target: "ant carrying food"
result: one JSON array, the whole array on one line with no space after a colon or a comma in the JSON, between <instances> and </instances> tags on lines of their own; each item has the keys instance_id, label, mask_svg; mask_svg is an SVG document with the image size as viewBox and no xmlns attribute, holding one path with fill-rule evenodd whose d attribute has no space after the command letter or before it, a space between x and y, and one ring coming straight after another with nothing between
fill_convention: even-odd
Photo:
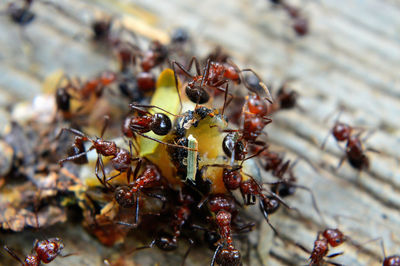
<instances>
[{"instance_id":1,"label":"ant carrying food","mask_svg":"<svg viewBox=\"0 0 400 266\"><path fill-rule=\"evenodd\" d=\"M125 172L127 173L127 178L128 184L130 181L130 177L132 173L132 169L131 162L140 160L140 158L132 158L132 144L133 143L129 142L130 148L130 152L125 149L118 147L114 141L107 141L102 138L106 129L107 125L108 117L106 117L106 120L102 130L100 136L95 139L91 138L84 133L78 130L70 128L63 128L60 133L60 135L65 131L69 132L77 136L73 146L81 147L82 143L88 141L92 142L92 146L86 151L68 157L59 161L59 164L62 166L64 162L69 161L75 161L84 156L89 152L94 149L95 149L98 155L95 168L95 174L99 181L107 188L107 182ZM112 177L106 178L103 160L102 161L102 156L111 157L111 163L114 169L118 171L118 173ZM103 178L100 178L99 169L103 172ZM79 148L75 150L78 152L83 150Z\"/></svg>"},{"instance_id":2,"label":"ant carrying food","mask_svg":"<svg viewBox=\"0 0 400 266\"><path fill-rule=\"evenodd\" d=\"M355 134L353 133L356 128L353 127L345 123L339 122L339 118L341 113L339 113L333 127L330 131L334 137L337 143L346 141L345 155L341 157L338 168L342 165L343 161L347 158L348 161L352 167L360 171L369 168L369 159L365 153L365 151L369 151L378 152L377 150L370 148L364 150L363 143L369 136L369 135L361 139L362 130ZM324 149L327 140L329 136L328 134L322 143L321 148Z\"/></svg>"},{"instance_id":3,"label":"ant carrying food","mask_svg":"<svg viewBox=\"0 0 400 266\"><path fill-rule=\"evenodd\" d=\"M40 241L38 240L35 241L30 255L27 255L23 261L8 247L4 245L4 249L15 259L21 263L21 265L28 266L39 266L42 262L47 264L53 261L57 256L66 257L70 255L62 255L60 254L64 246L62 240L58 238L52 238Z\"/></svg>"}]
</instances>

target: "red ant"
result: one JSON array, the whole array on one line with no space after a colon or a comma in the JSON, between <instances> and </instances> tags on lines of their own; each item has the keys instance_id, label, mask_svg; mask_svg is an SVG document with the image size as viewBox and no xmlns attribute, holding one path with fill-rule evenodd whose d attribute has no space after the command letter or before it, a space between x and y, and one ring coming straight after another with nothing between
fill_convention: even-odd
<instances>
[{"instance_id":1,"label":"red ant","mask_svg":"<svg viewBox=\"0 0 400 266\"><path fill-rule=\"evenodd\" d=\"M40 241L36 240L33 247L30 255L26 256L23 262L11 249L6 246L4 248L12 257L21 263L21 265L30 266L39 266L42 262L47 264L51 262L59 255L63 257L70 256L68 255L62 255L60 254L64 246L62 240L58 238L52 238Z\"/></svg>"},{"instance_id":2,"label":"red ant","mask_svg":"<svg viewBox=\"0 0 400 266\"><path fill-rule=\"evenodd\" d=\"M308 253L311 253L309 260L310 260L310 266L317 266L321 265L324 261L324 257L331 258L344 254L340 252L329 255L327 255L329 251L329 246L336 247L340 245L347 240L347 237L343 235L343 233L338 229L327 229L322 232L319 232L316 241L315 239L313 250L310 252L304 247L297 243L298 246ZM327 260L327 263L338 266L342 264L335 263Z\"/></svg>"},{"instance_id":3,"label":"red ant","mask_svg":"<svg viewBox=\"0 0 400 266\"><path fill-rule=\"evenodd\" d=\"M382 266L400 266L400 255L396 255L386 256L386 254L383 241L381 239L381 245L384 257L383 263Z\"/></svg>"},{"instance_id":4,"label":"red ant","mask_svg":"<svg viewBox=\"0 0 400 266\"><path fill-rule=\"evenodd\" d=\"M132 173L131 161L136 161L141 159L139 158L132 158L132 142L129 143L130 147L130 151L118 147L115 142L111 141L107 141L102 138L104 134L107 124L108 118L106 118L106 123L105 123L101 132L101 136L94 139L91 138L84 133L78 130L70 128L63 128L60 133L60 135L65 131L69 132L76 135L74 146L80 146L83 142L88 141L92 142L92 146L86 151L68 157L64 159L59 161L61 167L65 161L75 161L81 157L86 155L91 150L95 149L98 155L96 163L95 172L96 176L102 185L103 184L107 188L108 181L118 176L124 172L128 173L127 174L127 181L130 182L130 176ZM112 156L111 163L115 170L119 171L119 173L111 177L107 178L104 170L104 166L102 156ZM103 180L99 175L99 167L103 174Z\"/></svg>"},{"instance_id":5,"label":"red ant","mask_svg":"<svg viewBox=\"0 0 400 266\"><path fill-rule=\"evenodd\" d=\"M362 131L356 134L352 134L355 128L347 124L338 121L340 114L340 112L331 131L331 132L337 142L337 143L346 141L345 156L342 156L338 165L338 169L346 158L352 167L358 170L369 169L369 159L366 155L363 146L362 142L365 141L368 136L363 139L360 139L360 135L362 134ZM324 140L321 146L323 150L329 135L324 139ZM368 151L379 152L371 148L365 149Z\"/></svg>"},{"instance_id":6,"label":"red ant","mask_svg":"<svg viewBox=\"0 0 400 266\"><path fill-rule=\"evenodd\" d=\"M282 0L269 0L274 4L279 5L283 7L283 8L289 15L292 18L293 22L293 26L292 26L298 36L303 36L307 34L309 30L308 21L306 18L301 15L301 13L298 8L292 6L287 3L286 1Z\"/></svg>"},{"instance_id":7,"label":"red ant","mask_svg":"<svg viewBox=\"0 0 400 266\"><path fill-rule=\"evenodd\" d=\"M148 164L142 174L141 174L136 178L137 173L140 168L141 162L140 160L136 167L134 175L134 179L133 183L129 183L129 185L125 186L119 186L115 189L114 196L117 203L122 207L126 208L130 208L136 205L135 221L133 225L124 222L120 222L120 224L137 227L139 219L140 194L139 192L146 188L152 188L161 183L161 178L162 178L160 173L156 166ZM163 196L155 195L151 194L151 195L164 201ZM110 177L106 180L109 181Z\"/></svg>"},{"instance_id":8,"label":"red ant","mask_svg":"<svg viewBox=\"0 0 400 266\"><path fill-rule=\"evenodd\" d=\"M77 85L72 83L72 82L68 76L64 76L59 82L59 85L57 85L56 95L56 99L57 109L62 111L66 115L68 116L70 109L70 102L71 98L76 98L77 100L85 102L93 95L99 98L102 94L104 89L109 85L116 81L117 77L115 73L110 71L104 71L96 77L89 80L82 84ZM59 86L66 78L67 84L62 87Z\"/></svg>"}]
</instances>

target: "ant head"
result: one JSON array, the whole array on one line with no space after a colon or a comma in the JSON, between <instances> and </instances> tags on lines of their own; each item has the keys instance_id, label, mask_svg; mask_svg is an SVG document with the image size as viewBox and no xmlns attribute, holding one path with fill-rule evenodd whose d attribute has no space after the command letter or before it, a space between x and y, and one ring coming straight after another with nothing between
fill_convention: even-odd
<instances>
[{"instance_id":1,"label":"ant head","mask_svg":"<svg viewBox=\"0 0 400 266\"><path fill-rule=\"evenodd\" d=\"M64 247L64 245L61 239L57 238L52 238L52 239L40 241L35 248L35 250L38 256L44 263L48 263L54 260Z\"/></svg>"},{"instance_id":2,"label":"ant head","mask_svg":"<svg viewBox=\"0 0 400 266\"><path fill-rule=\"evenodd\" d=\"M272 196L268 196L260 200L260 208L268 214L272 214L272 213L276 212L280 205L279 201L274 197Z\"/></svg>"},{"instance_id":3,"label":"ant head","mask_svg":"<svg viewBox=\"0 0 400 266\"><path fill-rule=\"evenodd\" d=\"M116 188L115 193L114 195L115 199L120 206L124 208L130 208L134 206L135 204L134 198L134 194L128 186L120 186Z\"/></svg>"},{"instance_id":4,"label":"ant head","mask_svg":"<svg viewBox=\"0 0 400 266\"><path fill-rule=\"evenodd\" d=\"M391 255L393 256L386 257L383 262L383 266L399 266L400 264L400 256L396 255Z\"/></svg>"},{"instance_id":5,"label":"ant head","mask_svg":"<svg viewBox=\"0 0 400 266\"><path fill-rule=\"evenodd\" d=\"M256 114L262 116L266 115L268 112L268 106L265 100L263 99L258 95L254 93L248 97L247 104L248 108L251 113Z\"/></svg>"},{"instance_id":6,"label":"ant head","mask_svg":"<svg viewBox=\"0 0 400 266\"><path fill-rule=\"evenodd\" d=\"M244 160L247 153L247 149L245 144L240 140L240 136L237 132L233 132L226 135L222 143L222 147L226 155L230 158L234 152L234 159L237 160Z\"/></svg>"},{"instance_id":7,"label":"ant head","mask_svg":"<svg viewBox=\"0 0 400 266\"><path fill-rule=\"evenodd\" d=\"M224 168L223 173L223 180L225 187L229 190L234 190L238 188L239 188L240 184L242 181L242 176L239 170L240 169L230 169Z\"/></svg>"},{"instance_id":8,"label":"ant head","mask_svg":"<svg viewBox=\"0 0 400 266\"><path fill-rule=\"evenodd\" d=\"M347 140L350 136L352 130L351 126L348 125L344 123L338 122L333 126L332 133L336 140L338 141L342 141Z\"/></svg>"},{"instance_id":9,"label":"ant head","mask_svg":"<svg viewBox=\"0 0 400 266\"><path fill-rule=\"evenodd\" d=\"M151 125L151 129L155 134L160 135L167 135L171 129L172 128L172 124L170 118L166 115L162 113L157 113L153 115L153 119Z\"/></svg>"},{"instance_id":10,"label":"ant head","mask_svg":"<svg viewBox=\"0 0 400 266\"><path fill-rule=\"evenodd\" d=\"M178 248L177 241L170 235L164 232L161 232L157 237L155 241L156 246L162 250L166 251L170 251L174 250Z\"/></svg>"},{"instance_id":11,"label":"ant head","mask_svg":"<svg viewBox=\"0 0 400 266\"><path fill-rule=\"evenodd\" d=\"M279 195L281 197L285 197L290 196L295 194L296 190L296 186L292 185L293 184L283 182L279 182L279 183L274 184L271 186L271 190L275 193Z\"/></svg>"},{"instance_id":12,"label":"ant head","mask_svg":"<svg viewBox=\"0 0 400 266\"><path fill-rule=\"evenodd\" d=\"M329 244L333 247L339 246L340 245L347 240L346 236L344 236L342 232L338 229L327 229L323 232L323 236L328 240Z\"/></svg>"},{"instance_id":13,"label":"ant head","mask_svg":"<svg viewBox=\"0 0 400 266\"><path fill-rule=\"evenodd\" d=\"M210 97L209 95L202 87L198 86L192 86L188 85L185 89L185 92L188 98L194 103L199 104L203 104L208 102Z\"/></svg>"},{"instance_id":14,"label":"ant head","mask_svg":"<svg viewBox=\"0 0 400 266\"><path fill-rule=\"evenodd\" d=\"M227 266L240 265L241 261L241 256L239 250L236 249L232 247L227 247L229 248L223 248L219 253L216 259L216 262L220 265Z\"/></svg>"},{"instance_id":15,"label":"ant head","mask_svg":"<svg viewBox=\"0 0 400 266\"><path fill-rule=\"evenodd\" d=\"M39 266L41 261L40 260L38 256L39 255L33 255L31 254L27 256L24 261L24 265L35 266Z\"/></svg>"}]
</instances>

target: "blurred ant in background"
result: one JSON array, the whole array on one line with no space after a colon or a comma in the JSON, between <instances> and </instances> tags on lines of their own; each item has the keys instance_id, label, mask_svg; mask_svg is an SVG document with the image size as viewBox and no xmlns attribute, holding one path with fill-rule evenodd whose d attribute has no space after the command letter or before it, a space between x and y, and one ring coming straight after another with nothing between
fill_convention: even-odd
<instances>
[{"instance_id":1,"label":"blurred ant in background","mask_svg":"<svg viewBox=\"0 0 400 266\"><path fill-rule=\"evenodd\" d=\"M330 131L335 139L337 143L342 142L346 142L345 155L341 157L340 161L337 168L341 166L344 160L347 159L351 166L356 169L360 171L369 168L369 159L365 153L365 151L372 151L378 153L380 152L376 150L371 148L364 149L363 143L370 135L370 134L361 139L361 135L364 130L360 129L358 133L354 134L356 128L344 123L338 121L342 112L341 110L336 119L333 127ZM322 149L324 149L327 140L330 134L328 134L325 138L321 146Z\"/></svg>"},{"instance_id":2,"label":"blurred ant in background","mask_svg":"<svg viewBox=\"0 0 400 266\"><path fill-rule=\"evenodd\" d=\"M31 7L34 1L35 0L22 0L20 5L14 2L8 4L7 11L1 13L7 15L8 15L13 22L21 26L25 26L29 24L34 20L35 16L35 14L31 11Z\"/></svg>"},{"instance_id":3,"label":"blurred ant in background","mask_svg":"<svg viewBox=\"0 0 400 266\"><path fill-rule=\"evenodd\" d=\"M297 243L296 245L306 252L311 254L309 258L310 262L309 266L320 266L325 262L335 266L339 266L343 265L331 261L327 261L323 258L332 258L343 254L343 252L338 252L333 254L327 255L329 251L329 247L336 247L344 243L348 238L338 229L326 229L322 232L318 232L317 240L315 240L313 250L310 252L308 249Z\"/></svg>"},{"instance_id":4,"label":"blurred ant in background","mask_svg":"<svg viewBox=\"0 0 400 266\"><path fill-rule=\"evenodd\" d=\"M53 261L57 256L66 257L73 254L64 255L60 254L64 246L62 240L58 238L51 238L49 239L40 241L36 240L34 244L30 255L27 255L23 261L8 247L4 245L4 248L13 258L21 263L21 265L32 266L39 266L42 262L47 264Z\"/></svg>"},{"instance_id":5,"label":"blurred ant in background","mask_svg":"<svg viewBox=\"0 0 400 266\"><path fill-rule=\"evenodd\" d=\"M292 20L292 27L298 36L304 36L308 34L309 30L309 23L307 18L302 15L299 9L293 6L288 4L285 0L270 0L270 2L281 7L288 13Z\"/></svg>"}]
</instances>

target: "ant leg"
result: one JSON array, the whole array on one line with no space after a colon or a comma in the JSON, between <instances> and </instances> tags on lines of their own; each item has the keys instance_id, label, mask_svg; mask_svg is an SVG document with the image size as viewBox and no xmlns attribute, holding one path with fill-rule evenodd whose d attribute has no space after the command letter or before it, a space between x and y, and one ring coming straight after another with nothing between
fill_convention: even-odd
<instances>
[{"instance_id":1,"label":"ant leg","mask_svg":"<svg viewBox=\"0 0 400 266\"><path fill-rule=\"evenodd\" d=\"M337 171L341 166L346 158L345 154L344 156L342 156L338 164L338 165L335 170Z\"/></svg>"},{"instance_id":2,"label":"ant leg","mask_svg":"<svg viewBox=\"0 0 400 266\"><path fill-rule=\"evenodd\" d=\"M189 246L189 247L185 253L183 257L183 259L181 265L182 266L186 265L185 264L185 262L189 254L194 243L194 241L192 239L188 238Z\"/></svg>"},{"instance_id":3,"label":"ant leg","mask_svg":"<svg viewBox=\"0 0 400 266\"><path fill-rule=\"evenodd\" d=\"M151 137L138 132L136 133L143 137L149 139L150 139L159 143L162 144L173 147L180 148L192 151L198 151L197 149L193 149L188 147L175 144L164 142L162 141Z\"/></svg>"},{"instance_id":4,"label":"ant leg","mask_svg":"<svg viewBox=\"0 0 400 266\"><path fill-rule=\"evenodd\" d=\"M329 255L325 256L328 258L331 258L344 254L344 252L339 252Z\"/></svg>"},{"instance_id":5,"label":"ant leg","mask_svg":"<svg viewBox=\"0 0 400 266\"><path fill-rule=\"evenodd\" d=\"M175 63L183 72L184 73L192 79L194 78L191 74L184 69L184 67L177 62L176 61L172 61L172 67L174 74L175 85L177 93L179 98L180 108L179 113L181 113L183 107L182 103L181 94L180 96L180 91L178 83L178 78L175 67Z\"/></svg>"},{"instance_id":6,"label":"ant leg","mask_svg":"<svg viewBox=\"0 0 400 266\"><path fill-rule=\"evenodd\" d=\"M311 196L312 200L312 203L314 208L318 214L322 222L322 223L326 225L326 222L322 215L322 214L319 208L314 194L312 190L308 187L302 185L294 184L290 184L292 185L299 188L303 189L309 192Z\"/></svg>"},{"instance_id":7,"label":"ant leg","mask_svg":"<svg viewBox=\"0 0 400 266\"><path fill-rule=\"evenodd\" d=\"M107 114L105 117L104 115L104 124L102 129L101 132L100 138L102 138L104 134L106 129L108 126L108 125L110 118Z\"/></svg>"},{"instance_id":8,"label":"ant leg","mask_svg":"<svg viewBox=\"0 0 400 266\"><path fill-rule=\"evenodd\" d=\"M197 75L201 75L200 65L196 57L194 56L193 56L190 61L188 67L187 66L188 71L190 71L193 64L194 62L195 64L195 66Z\"/></svg>"},{"instance_id":9,"label":"ant leg","mask_svg":"<svg viewBox=\"0 0 400 266\"><path fill-rule=\"evenodd\" d=\"M138 109L138 108L136 107L152 108L156 108L169 114L177 117L180 117L180 115L177 115L170 112L164 109L154 105L149 105L143 104L133 103L129 105L131 106L130 107L134 109ZM139 110L143 110L141 109L139 109Z\"/></svg>"},{"instance_id":10,"label":"ant leg","mask_svg":"<svg viewBox=\"0 0 400 266\"><path fill-rule=\"evenodd\" d=\"M136 205L135 218L134 227L137 227L139 219L139 203L140 197L139 192L140 194L139 190L136 195Z\"/></svg>"},{"instance_id":11,"label":"ant leg","mask_svg":"<svg viewBox=\"0 0 400 266\"><path fill-rule=\"evenodd\" d=\"M203 71L202 77L200 85L201 89L202 87L203 89L204 83L208 78L210 72L210 68L211 64L210 66L211 60L209 59L211 58L207 59L207 62L205 67Z\"/></svg>"},{"instance_id":12,"label":"ant leg","mask_svg":"<svg viewBox=\"0 0 400 266\"><path fill-rule=\"evenodd\" d=\"M323 142L322 142L320 147L323 152L325 148L325 146L329 137L332 133L332 131L331 129L325 137L324 136Z\"/></svg>"},{"instance_id":13,"label":"ant leg","mask_svg":"<svg viewBox=\"0 0 400 266\"><path fill-rule=\"evenodd\" d=\"M223 246L221 245L223 244L219 244L214 253L212 259L210 266L214 266L215 265L215 261L217 256L219 253L219 252Z\"/></svg>"},{"instance_id":14,"label":"ant leg","mask_svg":"<svg viewBox=\"0 0 400 266\"><path fill-rule=\"evenodd\" d=\"M106 183L117 177L122 174L121 170L120 172L113 176L109 177L106 179L105 180ZM129 169L130 169L129 167L128 171L129 173Z\"/></svg>"},{"instance_id":15,"label":"ant leg","mask_svg":"<svg viewBox=\"0 0 400 266\"><path fill-rule=\"evenodd\" d=\"M63 166L64 162L69 161L71 161L79 158L85 155L92 150L93 150L93 147L90 148L90 149L86 151L76 155L70 156L66 158L59 161L58 163L59 163L61 167Z\"/></svg>"},{"instance_id":16,"label":"ant leg","mask_svg":"<svg viewBox=\"0 0 400 266\"><path fill-rule=\"evenodd\" d=\"M280 235L273 225L270 222L268 217L269 215L265 209L265 207L263 202L264 201L260 199L259 201L260 207L260 209L266 221L271 228L278 237L280 237Z\"/></svg>"},{"instance_id":17,"label":"ant leg","mask_svg":"<svg viewBox=\"0 0 400 266\"><path fill-rule=\"evenodd\" d=\"M226 83L226 86L224 96L224 101L222 110L221 114L223 117L225 109L227 104L228 88L229 83Z\"/></svg>"},{"instance_id":18,"label":"ant leg","mask_svg":"<svg viewBox=\"0 0 400 266\"><path fill-rule=\"evenodd\" d=\"M58 139L64 131L66 131L78 136L82 137L83 139L83 141L85 141L89 140L89 137L84 133L78 130L71 128L62 128L60 132L55 139Z\"/></svg>"},{"instance_id":19,"label":"ant leg","mask_svg":"<svg viewBox=\"0 0 400 266\"><path fill-rule=\"evenodd\" d=\"M343 264L337 263L330 261L325 261L326 263L336 266L345 266Z\"/></svg>"},{"instance_id":20,"label":"ant leg","mask_svg":"<svg viewBox=\"0 0 400 266\"><path fill-rule=\"evenodd\" d=\"M2 247L13 257L13 258L21 263L21 265L25 265L25 264L12 250L5 245L5 246Z\"/></svg>"},{"instance_id":21,"label":"ant leg","mask_svg":"<svg viewBox=\"0 0 400 266\"><path fill-rule=\"evenodd\" d=\"M131 140L129 140L130 154L132 157L132 146L135 150L136 154L139 154L139 150L137 148L133 143ZM133 158L130 159L133 160Z\"/></svg>"},{"instance_id":22,"label":"ant leg","mask_svg":"<svg viewBox=\"0 0 400 266\"><path fill-rule=\"evenodd\" d=\"M137 178L138 173L141 167L142 159L140 158L136 165L135 169L133 173L133 180L135 181Z\"/></svg>"}]
</instances>

